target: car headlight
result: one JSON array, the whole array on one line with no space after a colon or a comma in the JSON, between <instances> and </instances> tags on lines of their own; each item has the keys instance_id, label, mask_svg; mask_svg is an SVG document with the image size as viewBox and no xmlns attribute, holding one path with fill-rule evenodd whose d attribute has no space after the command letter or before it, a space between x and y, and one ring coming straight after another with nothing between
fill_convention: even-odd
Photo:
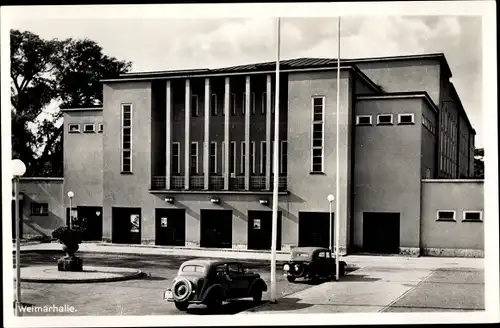
<instances>
[{"instance_id":1,"label":"car headlight","mask_svg":"<svg viewBox=\"0 0 500 328\"><path fill-rule=\"evenodd\" d=\"M288 271L290 270L290 266L287 264L286 263L283 267L283 270Z\"/></svg>"}]
</instances>

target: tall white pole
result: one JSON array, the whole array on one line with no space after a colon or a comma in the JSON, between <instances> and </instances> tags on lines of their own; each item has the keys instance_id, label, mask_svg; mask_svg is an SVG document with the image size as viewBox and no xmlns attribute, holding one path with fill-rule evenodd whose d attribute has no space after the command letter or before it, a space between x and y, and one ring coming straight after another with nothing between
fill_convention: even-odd
<instances>
[{"instance_id":1,"label":"tall white pole","mask_svg":"<svg viewBox=\"0 0 500 328\"><path fill-rule=\"evenodd\" d=\"M273 161L273 176L274 180L273 187L273 199L272 222L272 234L271 257L271 303L277 303L276 290L276 256L278 209L278 195L279 173L279 167L278 163L279 157L279 100L280 96L279 87L280 87L279 83L280 79L279 74L280 50L280 18L277 18L277 44L276 71L275 94L275 125ZM269 148L272 145L268 145Z\"/></svg>"},{"instance_id":2,"label":"tall white pole","mask_svg":"<svg viewBox=\"0 0 500 328\"><path fill-rule=\"evenodd\" d=\"M72 197L69 197L69 227L71 230L72 226Z\"/></svg>"},{"instance_id":3,"label":"tall white pole","mask_svg":"<svg viewBox=\"0 0 500 328\"><path fill-rule=\"evenodd\" d=\"M336 272L336 280L340 279L339 278L339 249L340 229L339 231L340 223L340 176L339 178L340 170L340 160L339 156L340 142L339 124L340 108L340 27L341 19L339 15L338 22L338 29L337 42L338 48L337 71L337 97L336 106L337 104L336 113L336 178L336 207L335 214L336 212L335 225L335 250Z\"/></svg>"},{"instance_id":4,"label":"tall white pole","mask_svg":"<svg viewBox=\"0 0 500 328\"><path fill-rule=\"evenodd\" d=\"M333 221L332 214L332 203L330 200L329 205L329 245L328 243L330 251L332 251L333 246L332 237L332 230L333 226L332 221Z\"/></svg>"},{"instance_id":5,"label":"tall white pole","mask_svg":"<svg viewBox=\"0 0 500 328\"><path fill-rule=\"evenodd\" d=\"M21 310L19 309L21 302L21 282L20 284L21 279L20 260L20 229L21 219L19 207L18 185L19 177L15 176L14 179L15 206L15 218L14 222L16 226L15 228L16 238L16 293L15 308L15 312L16 316L20 315L19 311Z\"/></svg>"}]
</instances>

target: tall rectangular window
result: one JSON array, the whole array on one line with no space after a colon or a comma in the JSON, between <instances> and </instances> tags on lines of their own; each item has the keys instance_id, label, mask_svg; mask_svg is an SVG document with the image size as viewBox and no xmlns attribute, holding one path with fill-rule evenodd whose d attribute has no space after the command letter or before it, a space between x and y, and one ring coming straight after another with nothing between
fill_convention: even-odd
<instances>
[{"instance_id":1,"label":"tall rectangular window","mask_svg":"<svg viewBox=\"0 0 500 328\"><path fill-rule=\"evenodd\" d=\"M265 114L266 112L267 96L267 92L263 92L262 94L261 109L261 114Z\"/></svg>"},{"instance_id":2,"label":"tall rectangular window","mask_svg":"<svg viewBox=\"0 0 500 328\"><path fill-rule=\"evenodd\" d=\"M234 93L231 94L230 105L231 110L231 115L235 116L236 114L236 94Z\"/></svg>"},{"instance_id":3,"label":"tall rectangular window","mask_svg":"<svg viewBox=\"0 0 500 328\"><path fill-rule=\"evenodd\" d=\"M250 104L249 104L251 111L252 114L255 114L255 92L251 92ZM247 98L246 92L243 93L242 104L242 114L245 114L246 104L246 96Z\"/></svg>"},{"instance_id":4,"label":"tall rectangular window","mask_svg":"<svg viewBox=\"0 0 500 328\"><path fill-rule=\"evenodd\" d=\"M121 165L122 163L121 172L124 173L132 173L132 160L131 156L132 150L132 145L131 141L132 135L132 122L131 118L132 112L132 104L122 104L122 156Z\"/></svg>"},{"instance_id":5,"label":"tall rectangular window","mask_svg":"<svg viewBox=\"0 0 500 328\"><path fill-rule=\"evenodd\" d=\"M172 164L172 173L175 174L180 174L180 143L178 142L173 142L172 145L171 154Z\"/></svg>"},{"instance_id":6,"label":"tall rectangular window","mask_svg":"<svg viewBox=\"0 0 500 328\"><path fill-rule=\"evenodd\" d=\"M221 141L222 157L222 171L225 175L226 169L226 163L225 159L227 155L226 154L226 146L224 140L222 143Z\"/></svg>"},{"instance_id":7,"label":"tall rectangular window","mask_svg":"<svg viewBox=\"0 0 500 328\"><path fill-rule=\"evenodd\" d=\"M236 164L236 142L234 141L232 141L230 145L230 173L233 174L237 172L235 172Z\"/></svg>"},{"instance_id":8,"label":"tall rectangular window","mask_svg":"<svg viewBox=\"0 0 500 328\"><path fill-rule=\"evenodd\" d=\"M199 115L198 99L198 95L194 94L191 97L191 113L192 117L198 117Z\"/></svg>"},{"instance_id":9,"label":"tall rectangular window","mask_svg":"<svg viewBox=\"0 0 500 328\"><path fill-rule=\"evenodd\" d=\"M198 142L193 142L191 143L190 154L190 158L191 160L190 165L190 169L191 173L198 174Z\"/></svg>"},{"instance_id":10,"label":"tall rectangular window","mask_svg":"<svg viewBox=\"0 0 500 328\"><path fill-rule=\"evenodd\" d=\"M260 148L260 172L261 174L265 174L266 172L266 141L261 141Z\"/></svg>"},{"instance_id":11,"label":"tall rectangular window","mask_svg":"<svg viewBox=\"0 0 500 328\"><path fill-rule=\"evenodd\" d=\"M210 105L211 111L211 115L214 116L218 115L218 109L217 94L213 93L212 95L211 93L211 101Z\"/></svg>"},{"instance_id":12,"label":"tall rectangular window","mask_svg":"<svg viewBox=\"0 0 500 328\"><path fill-rule=\"evenodd\" d=\"M245 174L245 155L246 145L244 140L243 142L242 140L240 149L241 153L241 157L240 170L241 174Z\"/></svg>"},{"instance_id":13,"label":"tall rectangular window","mask_svg":"<svg viewBox=\"0 0 500 328\"><path fill-rule=\"evenodd\" d=\"M255 161L256 158L255 153L255 142L253 141L251 141L250 146L250 172L253 174L255 174L255 166L256 168Z\"/></svg>"},{"instance_id":14,"label":"tall rectangular window","mask_svg":"<svg viewBox=\"0 0 500 328\"><path fill-rule=\"evenodd\" d=\"M217 142L211 142L210 147L210 173L214 174L217 173Z\"/></svg>"},{"instance_id":15,"label":"tall rectangular window","mask_svg":"<svg viewBox=\"0 0 500 328\"><path fill-rule=\"evenodd\" d=\"M280 167L280 173L282 174L286 174L287 172L287 141L281 141L281 157L280 162L281 166Z\"/></svg>"},{"instance_id":16,"label":"tall rectangular window","mask_svg":"<svg viewBox=\"0 0 500 328\"><path fill-rule=\"evenodd\" d=\"M324 140L324 97L313 97L312 102L312 126L311 159L311 172L323 172Z\"/></svg>"}]
</instances>

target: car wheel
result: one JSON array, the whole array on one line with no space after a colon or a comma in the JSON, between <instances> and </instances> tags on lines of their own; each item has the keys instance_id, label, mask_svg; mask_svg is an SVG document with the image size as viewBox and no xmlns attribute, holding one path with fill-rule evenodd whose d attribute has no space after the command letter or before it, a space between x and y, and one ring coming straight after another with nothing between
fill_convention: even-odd
<instances>
[{"instance_id":1,"label":"car wheel","mask_svg":"<svg viewBox=\"0 0 500 328\"><path fill-rule=\"evenodd\" d=\"M175 302L175 306L178 310L182 311L186 311L189 305L189 303L187 302Z\"/></svg>"},{"instance_id":2,"label":"car wheel","mask_svg":"<svg viewBox=\"0 0 500 328\"><path fill-rule=\"evenodd\" d=\"M291 276L287 276L287 280L290 282L294 282L295 281L295 277Z\"/></svg>"},{"instance_id":3,"label":"car wheel","mask_svg":"<svg viewBox=\"0 0 500 328\"><path fill-rule=\"evenodd\" d=\"M259 303L262 301L262 292L261 290L257 290L252 293L253 302L258 304Z\"/></svg>"}]
</instances>

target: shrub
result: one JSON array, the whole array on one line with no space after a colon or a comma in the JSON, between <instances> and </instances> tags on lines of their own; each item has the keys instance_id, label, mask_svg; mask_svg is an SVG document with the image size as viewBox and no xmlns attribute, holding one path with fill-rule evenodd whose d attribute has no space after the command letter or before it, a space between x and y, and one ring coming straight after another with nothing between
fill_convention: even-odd
<instances>
[{"instance_id":1,"label":"shrub","mask_svg":"<svg viewBox=\"0 0 500 328\"><path fill-rule=\"evenodd\" d=\"M52 233L52 237L59 240L62 243L67 245L70 244L80 244L82 241L82 229L77 227L77 228L74 227L70 228L66 226L65 226L55 229Z\"/></svg>"}]
</instances>

